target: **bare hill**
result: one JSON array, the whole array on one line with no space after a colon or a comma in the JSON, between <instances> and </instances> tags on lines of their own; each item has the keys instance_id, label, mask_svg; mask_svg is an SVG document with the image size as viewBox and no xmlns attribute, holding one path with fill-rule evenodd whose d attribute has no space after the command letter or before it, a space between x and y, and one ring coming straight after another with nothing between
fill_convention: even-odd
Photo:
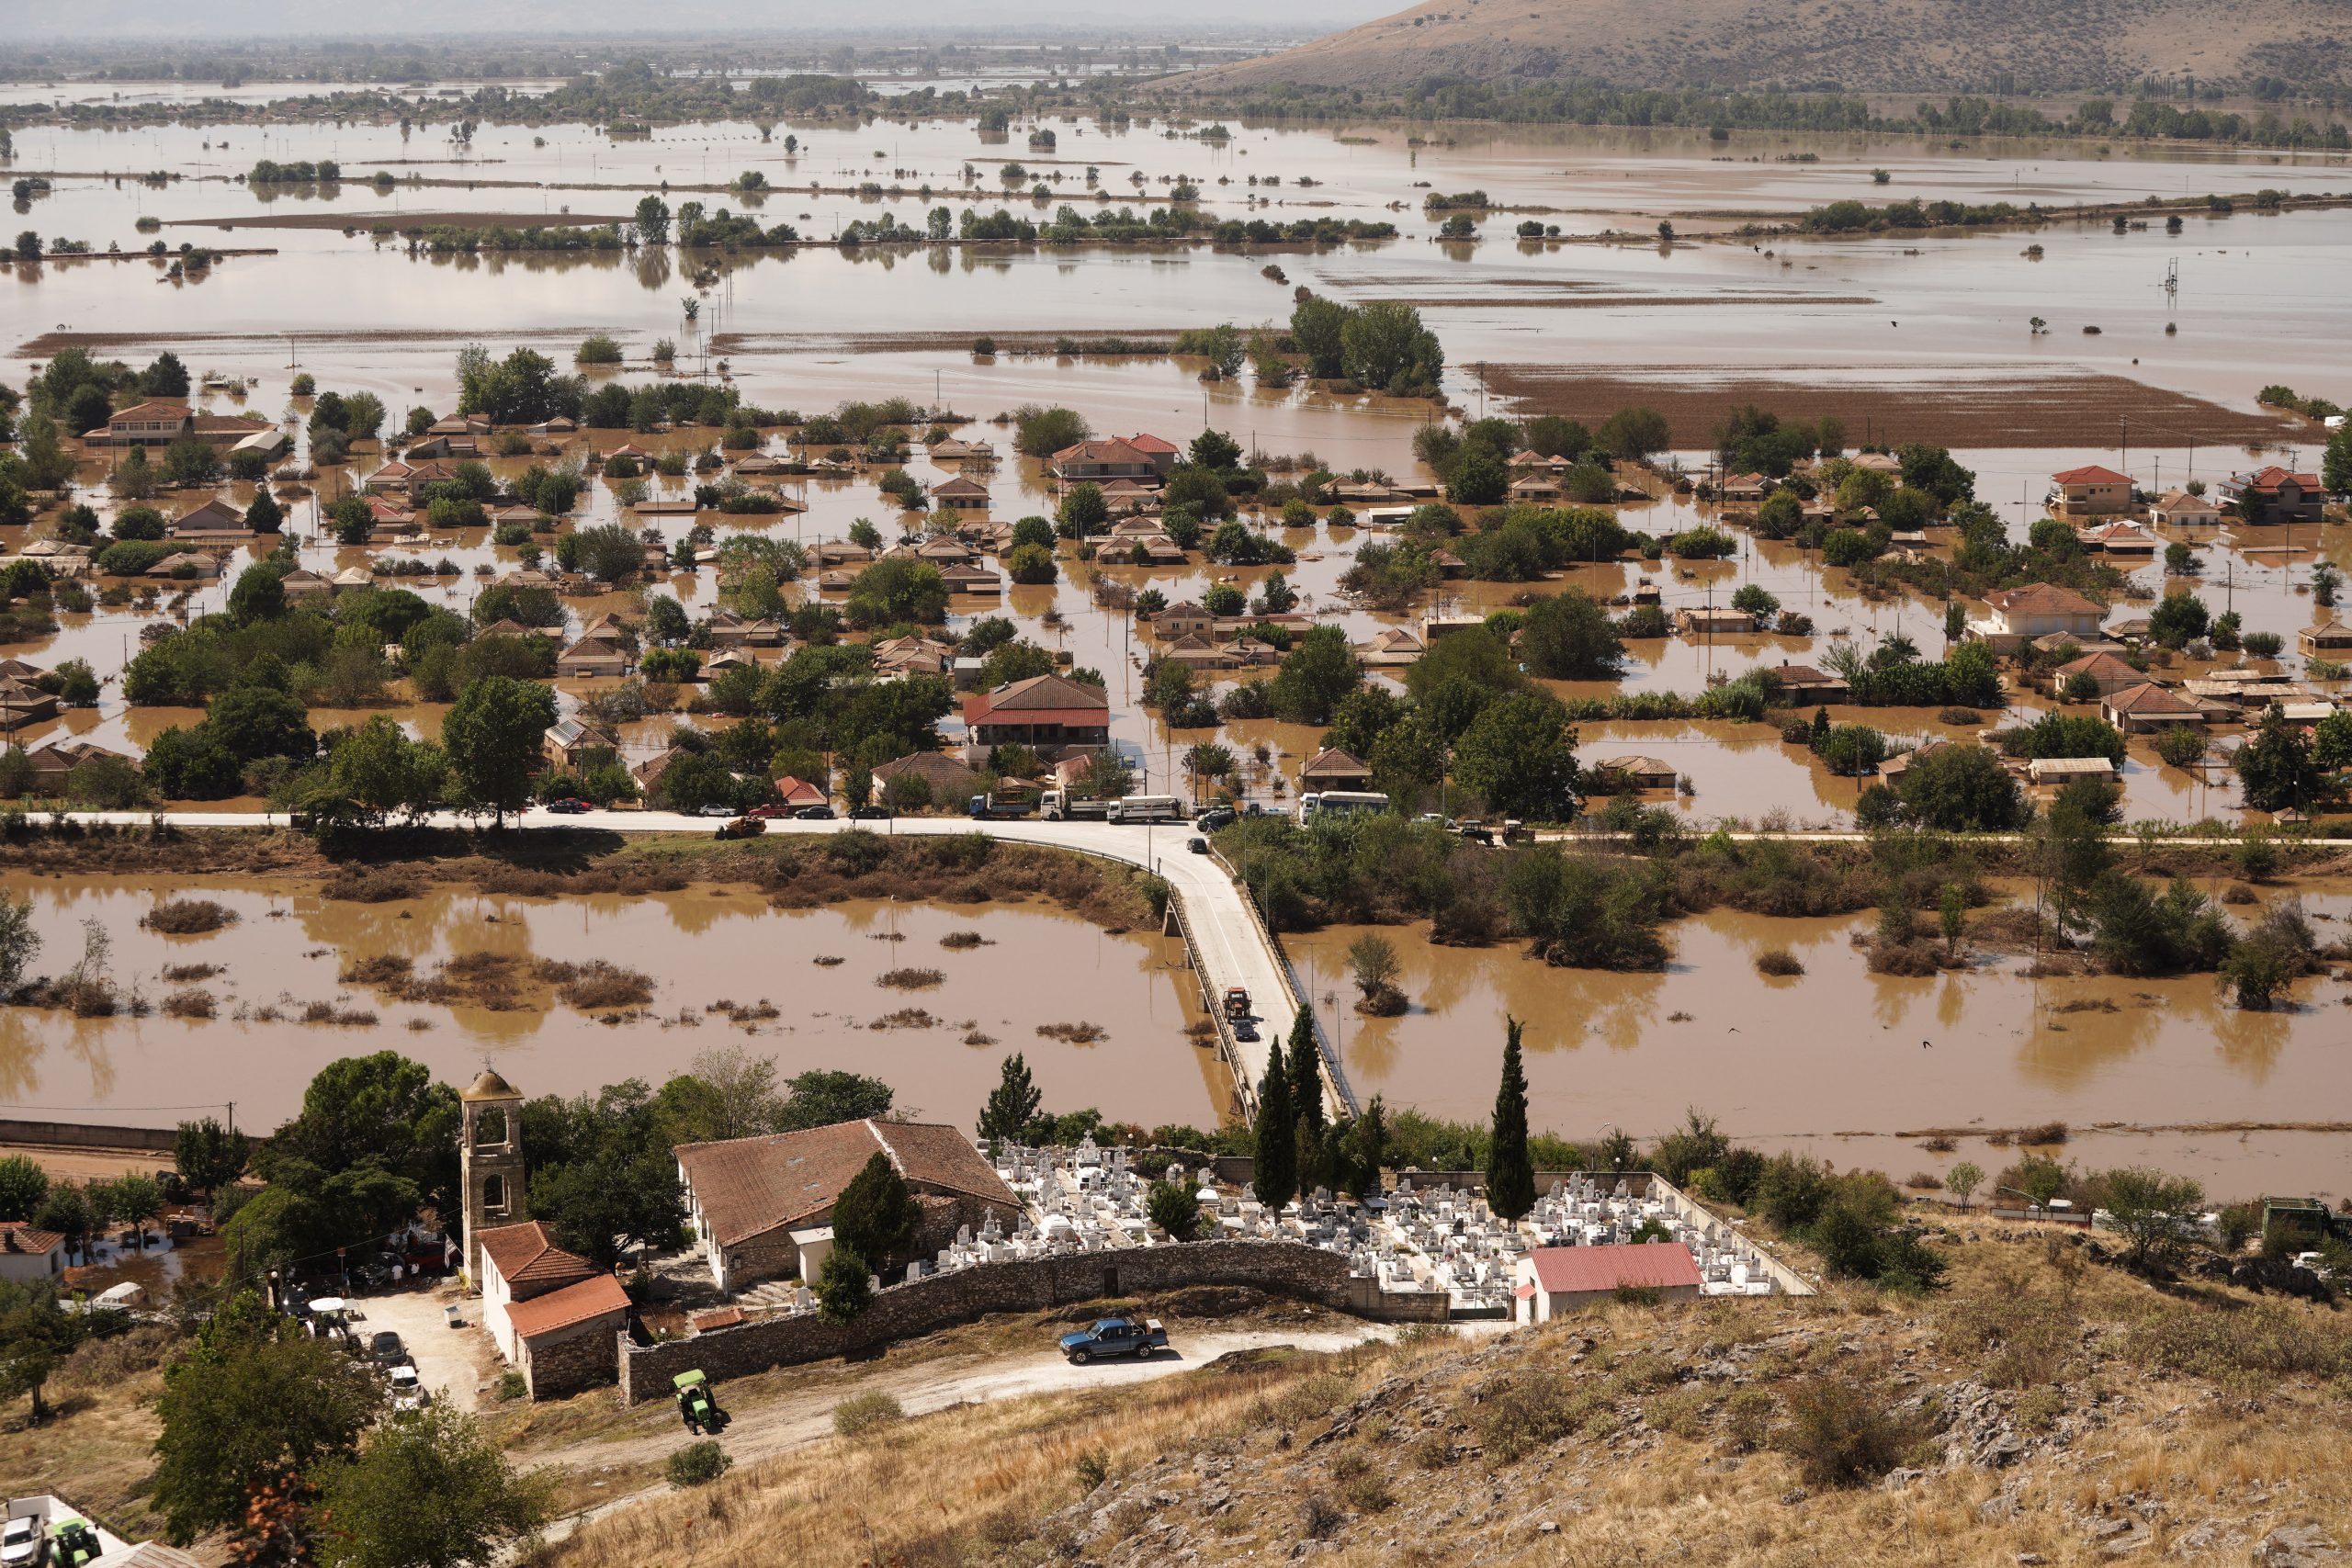
<instances>
[{"instance_id":1,"label":"bare hill","mask_svg":"<svg viewBox=\"0 0 2352 1568\"><path fill-rule=\"evenodd\" d=\"M1875 0L1861 6L1822 0L1435 0L1280 53L1191 73L1181 84L1204 92L1245 92L1283 85L1390 92L1439 77L1499 85L1577 82L1629 87L1804 88L1854 92L2050 91L2131 87L2149 74L2191 73L2198 82L2249 87L2258 76L2282 80L2291 94L2352 79L2352 0Z\"/></svg>"}]
</instances>

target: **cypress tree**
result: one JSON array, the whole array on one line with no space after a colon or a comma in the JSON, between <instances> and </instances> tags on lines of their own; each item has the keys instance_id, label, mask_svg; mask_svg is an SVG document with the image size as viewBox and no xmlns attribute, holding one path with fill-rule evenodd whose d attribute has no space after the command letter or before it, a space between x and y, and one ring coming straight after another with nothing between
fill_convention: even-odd
<instances>
[{"instance_id":1,"label":"cypress tree","mask_svg":"<svg viewBox=\"0 0 2352 1568\"><path fill-rule=\"evenodd\" d=\"M1529 1148L1527 1086L1521 1060L1521 1024L1507 1017L1507 1037L1486 1172L1487 1205L1497 1217L1514 1222L1532 1211L1535 1201L1534 1176Z\"/></svg>"},{"instance_id":2,"label":"cypress tree","mask_svg":"<svg viewBox=\"0 0 2352 1568\"><path fill-rule=\"evenodd\" d=\"M1383 1099L1376 1095L1348 1130L1345 1179L1351 1193L1361 1201L1379 1195L1382 1190L1382 1173L1387 1148Z\"/></svg>"},{"instance_id":3,"label":"cypress tree","mask_svg":"<svg viewBox=\"0 0 2352 1568\"><path fill-rule=\"evenodd\" d=\"M991 1140L1021 1141L1029 1123L1037 1117L1042 1102L1042 1093L1035 1087L1023 1054L1015 1051L1003 1061L1000 1085L988 1096L977 1127L980 1137Z\"/></svg>"},{"instance_id":4,"label":"cypress tree","mask_svg":"<svg viewBox=\"0 0 2352 1568\"><path fill-rule=\"evenodd\" d=\"M1270 1063L1260 1090L1252 1186L1259 1201L1275 1211L1296 1195L1297 1120L1291 1100L1287 1067L1277 1054Z\"/></svg>"},{"instance_id":5,"label":"cypress tree","mask_svg":"<svg viewBox=\"0 0 2352 1568\"><path fill-rule=\"evenodd\" d=\"M1318 1143L1325 1126L1324 1090L1319 1052L1316 1042L1311 1013L1302 1007L1295 1016L1289 1041L1289 1073L1291 1098L1294 1112L1303 1129L1310 1129Z\"/></svg>"}]
</instances>

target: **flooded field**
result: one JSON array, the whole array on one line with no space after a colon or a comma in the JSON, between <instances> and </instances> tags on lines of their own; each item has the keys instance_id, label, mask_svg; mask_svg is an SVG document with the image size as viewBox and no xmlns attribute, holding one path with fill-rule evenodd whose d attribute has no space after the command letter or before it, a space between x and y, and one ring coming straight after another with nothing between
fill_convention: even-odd
<instances>
[{"instance_id":1,"label":"flooded field","mask_svg":"<svg viewBox=\"0 0 2352 1568\"><path fill-rule=\"evenodd\" d=\"M235 1101L241 1124L266 1128L298 1110L303 1087L330 1060L389 1048L427 1064L441 1079L464 1082L487 1057L528 1094L576 1094L635 1076L658 1083L704 1051L733 1044L775 1058L784 1076L823 1067L865 1073L893 1084L899 1108L960 1125L972 1120L1010 1051L1023 1052L1051 1110L1094 1106L1116 1119L1214 1124L1230 1093L1220 1063L1184 1033L1200 1013L1179 941L1135 931L1115 936L1058 908L852 903L787 911L744 889L699 887L673 894L525 899L439 890L381 904L328 900L309 890L222 878L180 879L171 894L225 905L236 921L207 935L164 935L139 924L159 901L153 886L117 877L58 881L14 874L0 880L8 897L32 899L46 973L73 968L93 919L111 937L110 974L153 1012L77 1019L59 1009L0 1008L0 1102L72 1119L154 1126ZM530 971L548 959L579 965L600 960L650 975L651 1000L620 1007L571 1005ZM482 953L514 961L495 985L461 985L457 1002L401 1000L393 984L362 976L447 975L447 961ZM938 983L884 987L877 977L905 969L938 971ZM1040 1034L1040 1027L1088 1024L1099 1036L1084 1043ZM202 996L210 1016L174 1016L174 998ZM194 966L219 972L173 981Z\"/></svg>"},{"instance_id":2,"label":"flooded field","mask_svg":"<svg viewBox=\"0 0 2352 1568\"><path fill-rule=\"evenodd\" d=\"M2267 383L2344 398L2341 319L2352 209L2202 211L2204 192L2352 195L2343 155L1741 131L1721 148L1697 131L1353 126L1234 129L1067 118L990 136L963 120L692 125L616 139L591 128L306 123L23 132L9 173L52 182L20 208L20 226L136 252L153 236L241 253L176 279L159 262L85 257L0 265L11 383L69 346L141 365L171 348L202 384L202 412L257 411L309 450L293 379L450 413L460 345L531 346L566 367L582 337L611 333L627 360L589 378L711 378L770 410L904 396L1009 450L1002 412L1028 401L1069 406L1100 434L1228 432L1249 450L1421 482L1413 436L1448 413L1602 412L1643 401L1669 413L1679 461L1702 469L1713 409L1753 398L1794 419L1840 413L1849 441L1947 444L2018 536L2037 518L2050 472L2089 461L2123 468L2150 491L2272 460L2313 467L2321 430L2256 404ZM854 905L789 914L740 891L548 901L444 893L367 907L251 884L205 889L242 917L218 935L167 938L138 927L152 888L26 881L53 966L80 950L84 918L106 922L117 974L160 1007L166 964L220 964L210 1018L0 1011L0 1100L101 1120L168 1121L175 1107L235 1097L249 1125L282 1116L320 1064L392 1045L459 1079L485 1055L535 1094L665 1073L743 1030L710 1004L743 1003L753 1044L783 1066L876 1072L928 1115L967 1122L1011 1048L1027 1051L1049 1104L1141 1122L1213 1122L1227 1100L1166 942L1040 909ZM2095 1122L2171 1128L2328 1115L2347 1100L2340 984L2316 980L2295 1010L2251 1015L2222 1007L2210 982L2027 981L2007 959L1930 981L1871 977L1849 941L1868 919L1792 923L1718 914L1683 923L1668 972L1631 976L1544 969L1510 950L1407 949L1406 1018L1332 1017L1358 1088L1449 1116L1484 1115L1505 1010L1530 1018L1537 1121L1570 1135L1659 1129L1694 1100L1755 1140L1835 1149L1838 1134L2068 1120L2086 1140ZM1566 697L1700 690L1753 669L1903 638L1941 651L1942 603L1869 597L1817 555L1747 536L1721 562L1589 563L1532 585L1452 581L1408 612L1374 613L1339 589L1369 529L1321 516L1306 528L1256 516L1294 549L1301 607L1360 640L1428 615L1480 614L1571 586L1610 599L1651 580L1668 611L1720 604L1751 583L1814 619L1815 636L1676 637L1633 643L1620 681L1552 683ZM1059 581L955 604L947 635L990 613L1107 679L1113 738L1150 789L1184 790L1183 750L1224 740L1255 799L1286 798L1320 730L1258 719L1173 732L1141 703L1148 638L1092 598L1098 581L1195 600L1219 581L1255 591L1272 569L1137 568L1063 556ZM1299 288L1350 302L1412 301L1447 350L1443 403L1200 378L1199 360L1052 353L1054 339L1285 324ZM845 223L950 209L1163 206L1184 182L1212 217L1389 221L1398 237L1324 248L831 246ZM1690 786L1669 799L1697 819L1846 826L1860 787L1759 724L1611 721L1583 726L1578 756L1656 755ZM135 751L198 710L126 705L118 677L149 626L217 612L260 540L234 550L220 581L79 614L0 650L42 667L85 659L105 682L99 702L16 731L28 747L69 736ZM793 224L810 244L763 253L427 254L398 234L420 223L579 225L624 218L648 192ZM394 1000L344 973L397 958L421 971L467 954L628 964L656 976L654 1000L611 1022L527 985L517 1007ZM2086 219L1998 232L1732 239L1833 201L1908 198L2071 206L2200 198L2177 234ZM2327 615L2310 592L2318 560L2352 568L2345 527L2198 538L2204 599L2285 638ZM574 523L758 530L811 546L904 519L869 472L787 481L788 516L639 516L593 479ZM371 550L322 536L317 496L288 503L301 564L325 574L411 556L456 569L398 581L458 611L522 557L479 528ZM2342 1187L2333 1135L2274 1130L2130 1134L2224 1187ZM2189 822L2240 815L2232 775L2163 766L2136 740L2122 771L2126 818ZM1057 487L1037 461L1009 454L989 478L991 519L1052 513ZM715 433L598 430L559 439L569 459L637 444L693 454ZM1626 525L1663 536L1716 518L1713 507L1670 492L1619 507ZM446 713L394 682L379 708L313 709L317 728L385 712L433 737ZM1833 708L1903 741L1973 733L1931 710ZM1426 195L1486 191L1476 241L1442 241ZM252 187L241 177L258 160L338 160L340 182ZM1351 932L1293 939L1321 995ZM2132 568L2116 615L2143 614L2167 583L2157 561ZM84 453L76 497L113 518L107 455ZM382 460L366 443L316 485L332 501ZM716 592L707 570L654 580L698 615ZM873 981L920 956L942 985L905 997ZM626 761L658 751L673 714L624 728ZM1752 961L1769 944L1803 954L1803 979L1765 979ZM642 604L618 593L566 601L575 623ZM1093 1021L1108 1033L1087 1046L1037 1037L1039 1025ZM0 534L8 552L51 532L54 511ZM298 1022L311 1003L374 1022ZM684 498L693 479L652 478L654 498ZM1845 1156L1907 1166L1894 1145ZM1531 215L1561 234L1514 239ZM930 1021L871 1025L909 1006ZM567 706L599 683L559 682ZM990 945L941 949L961 929Z\"/></svg>"},{"instance_id":3,"label":"flooded field","mask_svg":"<svg viewBox=\"0 0 2352 1568\"><path fill-rule=\"evenodd\" d=\"M2200 1176L2211 1191L2303 1190L2351 1193L2352 1129L2338 1115L2352 1100L2352 984L2321 977L2297 986L2295 1007L2259 1014L2230 1008L2208 975L2154 981L2109 976L2027 977L2028 957L1992 957L1926 980L1871 975L1855 941L1871 931L1874 916L1776 919L1719 910L1675 925L1673 961L1659 974L1561 970L1525 957L1516 942L1468 950L1397 938L1409 1013L1391 1020L1356 1015L1344 950L1368 928L1336 927L1284 939L1363 1098L1376 1093L1437 1115L1477 1121L1490 1111L1505 1014L1525 1020L1532 1122L1572 1138L1595 1138L1611 1125L1641 1136L1668 1128L1694 1105L1746 1143L1810 1149L1841 1164L1872 1165L1894 1175L1939 1170L1965 1156L1992 1170L2008 1159L1983 1134L2066 1122L2086 1166L2157 1162ZM2305 910L2336 925L2352 914L2352 894L2305 891ZM1794 954L1805 972L1783 978L1758 973L1756 957L1774 948ZM1959 1145L1939 1155L1912 1146L1940 1130Z\"/></svg>"}]
</instances>

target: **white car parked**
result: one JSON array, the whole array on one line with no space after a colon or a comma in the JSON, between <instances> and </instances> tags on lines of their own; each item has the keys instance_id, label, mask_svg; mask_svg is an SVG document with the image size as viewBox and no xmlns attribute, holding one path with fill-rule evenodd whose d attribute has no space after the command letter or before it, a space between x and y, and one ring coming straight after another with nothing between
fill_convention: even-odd
<instances>
[{"instance_id":1,"label":"white car parked","mask_svg":"<svg viewBox=\"0 0 2352 1568\"><path fill-rule=\"evenodd\" d=\"M390 1374L391 1404L396 1411L419 1410L430 1402L430 1393L423 1385L416 1367L406 1363L391 1368Z\"/></svg>"}]
</instances>

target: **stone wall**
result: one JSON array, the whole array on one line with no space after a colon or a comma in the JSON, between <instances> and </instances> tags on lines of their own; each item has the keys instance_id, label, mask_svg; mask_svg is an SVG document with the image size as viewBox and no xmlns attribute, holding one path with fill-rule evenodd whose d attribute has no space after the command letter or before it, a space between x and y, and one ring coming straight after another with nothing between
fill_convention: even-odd
<instances>
[{"instance_id":1,"label":"stone wall","mask_svg":"<svg viewBox=\"0 0 2352 1568\"><path fill-rule=\"evenodd\" d=\"M1397 1320L1442 1320L1448 1301L1442 1293L1384 1294L1373 1280L1351 1280L1345 1256L1298 1243L1226 1240L1065 1255L972 1267L885 1289L856 1321L840 1325L814 1314L758 1320L652 1346L619 1344L619 1375L623 1399L631 1404L667 1396L674 1374L698 1368L720 1382L783 1366L855 1353L997 1313L1035 1312L1068 1303L1200 1285L1247 1285L1372 1317Z\"/></svg>"},{"instance_id":2,"label":"stone wall","mask_svg":"<svg viewBox=\"0 0 2352 1568\"><path fill-rule=\"evenodd\" d=\"M612 1382L616 1375L616 1355L627 1314L616 1312L526 1343L522 1370L533 1401L563 1397L591 1387Z\"/></svg>"}]
</instances>

